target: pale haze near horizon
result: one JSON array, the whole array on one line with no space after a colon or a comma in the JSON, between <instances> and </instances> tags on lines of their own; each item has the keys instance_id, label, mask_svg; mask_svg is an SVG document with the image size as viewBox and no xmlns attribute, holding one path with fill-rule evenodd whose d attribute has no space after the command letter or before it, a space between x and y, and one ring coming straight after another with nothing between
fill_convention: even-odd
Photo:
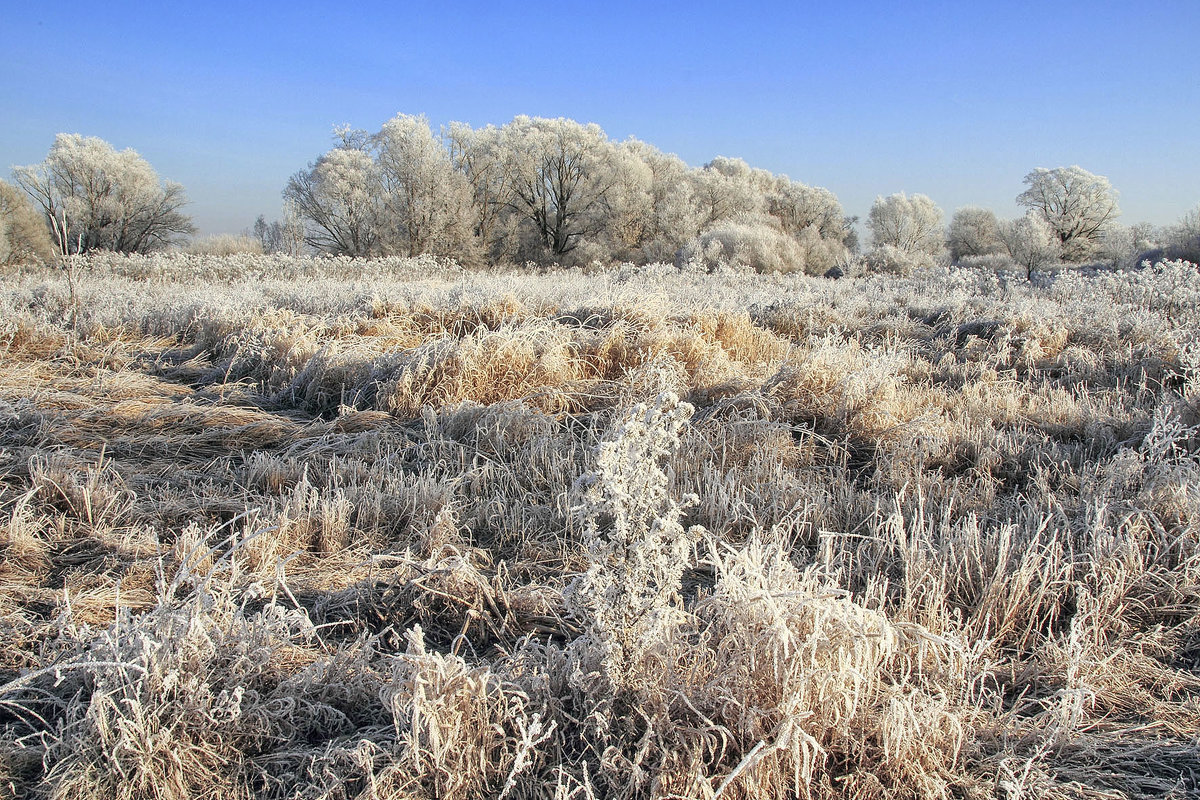
<instances>
[{"instance_id":1,"label":"pale haze near horizon","mask_svg":"<svg viewBox=\"0 0 1200 800\"><path fill-rule=\"evenodd\" d=\"M596 122L616 141L635 136L698 167L720 154L835 192L848 215L864 216L876 195L926 193L949 215L958 207L976 204L1013 217L1023 176L1036 167L1077 165L1109 179L1120 194L1123 223L1170 224L1200 203L1200 66L1191 54L1200 21L1200 3L925 3L766 3L734 12L721 4L606 4L581 9L505 3L324 5L311 3L21 4L4 0L0 35L4 52L0 94L0 172L42 160L59 131L97 137L140 152L164 178L183 184L191 201L186 208L202 234L245 231L259 214L277 218L286 179L332 146L331 130L339 123L374 131L396 113L426 114L435 129L455 119L476 126L506 123L519 113Z\"/></svg>"}]
</instances>

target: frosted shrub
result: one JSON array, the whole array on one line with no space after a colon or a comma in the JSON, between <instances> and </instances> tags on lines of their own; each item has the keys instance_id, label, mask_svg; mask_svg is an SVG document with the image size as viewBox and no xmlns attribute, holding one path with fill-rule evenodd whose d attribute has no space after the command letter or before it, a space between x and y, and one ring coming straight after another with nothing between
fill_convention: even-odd
<instances>
[{"instance_id":1,"label":"frosted shrub","mask_svg":"<svg viewBox=\"0 0 1200 800\"><path fill-rule=\"evenodd\" d=\"M1149 237L1147 226L1128 226L1112 223L1104 228L1099 235L1095 249L1095 258L1099 264L1116 269L1132 269L1138 265L1141 255L1154 247Z\"/></svg>"},{"instance_id":2,"label":"frosted shrub","mask_svg":"<svg viewBox=\"0 0 1200 800\"><path fill-rule=\"evenodd\" d=\"M952 260L959 263L963 258L987 256L1004 252L1004 247L998 236L998 221L994 212L979 207L967 206L956 210L951 220L948 233L948 244Z\"/></svg>"},{"instance_id":3,"label":"frosted shrub","mask_svg":"<svg viewBox=\"0 0 1200 800\"><path fill-rule=\"evenodd\" d=\"M671 639L670 634L682 615L677 603L683 571L700 528L684 529L679 520L684 507L670 497L664 462L678 446L680 434L694 409L672 392L662 392L655 402L637 405L607 433L598 448L595 470L579 479L581 502L575 509L590 566L568 589L568 607L587 627L578 645L600 656L605 677L613 690L635 690L640 683L639 667L654 647ZM688 497L683 504L695 503L695 497Z\"/></svg>"},{"instance_id":4,"label":"frosted shrub","mask_svg":"<svg viewBox=\"0 0 1200 800\"><path fill-rule=\"evenodd\" d=\"M1171 320L1182 320L1200 310L1200 267L1193 263L1181 260L1155 262L1151 270L1140 272L1132 282L1142 291L1135 291L1136 302L1144 303L1147 307L1162 311Z\"/></svg>"},{"instance_id":5,"label":"frosted shrub","mask_svg":"<svg viewBox=\"0 0 1200 800\"><path fill-rule=\"evenodd\" d=\"M1184 260L1161 260L1151 265L1147 260L1142 263L1142 269L1099 274L1087 277L1070 274L1061 276L1054 284L1055 298L1061 302L1079 302L1084 298L1102 296L1110 303L1159 314L1168 321L1176 324L1194 320L1200 308L1200 266Z\"/></svg>"},{"instance_id":6,"label":"frosted shrub","mask_svg":"<svg viewBox=\"0 0 1200 800\"><path fill-rule=\"evenodd\" d=\"M694 609L708 657L686 661L683 685L692 688L691 705L723 728L744 755L741 765L754 769L732 770L727 781L740 780L743 796L850 797L946 797L960 770L958 759L966 740L961 720L974 716L966 691L967 656L956 642L934 635L919 625L894 623L885 612L855 599L815 567L799 570L777 533L753 536L743 548L713 548L712 562L718 578L711 594ZM827 779L853 763L853 773L836 778L847 785L840 791L827 789ZM894 794L876 793L878 786L888 786ZM777 795L763 792L779 786Z\"/></svg>"},{"instance_id":7,"label":"frosted shrub","mask_svg":"<svg viewBox=\"0 0 1200 800\"><path fill-rule=\"evenodd\" d=\"M928 197L919 193L909 197L902 192L885 197L878 197L869 212L867 223L875 249L890 247L907 254L938 255L944 248L943 211Z\"/></svg>"},{"instance_id":8,"label":"frosted shrub","mask_svg":"<svg viewBox=\"0 0 1200 800\"><path fill-rule=\"evenodd\" d=\"M1062 253L1062 246L1050 225L1037 213L1031 212L1018 219L1001 223L999 229L999 236L1005 248L1014 262L1025 269L1028 278L1032 278L1033 272L1054 263Z\"/></svg>"},{"instance_id":9,"label":"frosted shrub","mask_svg":"<svg viewBox=\"0 0 1200 800\"><path fill-rule=\"evenodd\" d=\"M711 271L719 265L730 264L743 264L763 273L803 271L806 265L805 249L794 239L767 225L730 222L711 228L687 243L678 254L676 263L685 264L698 262Z\"/></svg>"},{"instance_id":10,"label":"frosted shrub","mask_svg":"<svg viewBox=\"0 0 1200 800\"><path fill-rule=\"evenodd\" d=\"M541 746L555 734L555 722L543 723L540 713L529 711L530 699L515 685L484 665L475 667L457 655L440 653L426 646L424 632L419 625L406 631L407 651L394 661L390 683L379 693L392 714L396 744L392 759L374 778L382 796L412 796L413 784L420 782L430 794L415 795L448 798L504 797L530 789L525 785L536 778L534 763L540 760Z\"/></svg>"},{"instance_id":11,"label":"frosted shrub","mask_svg":"<svg viewBox=\"0 0 1200 800\"><path fill-rule=\"evenodd\" d=\"M144 614L135 615L122 608L106 631L64 619L61 637L52 645L65 654L52 675L35 672L24 678L38 695L56 696L63 713L55 729L37 738L47 773L43 785L46 796L128 799L207 796L243 797L250 767L243 755L286 740L294 725L287 710L307 706L315 718L324 718L331 709L312 706L293 696L280 703L272 694L279 685L277 659L313 639L314 630L304 614L269 602L260 611L249 611L233 587L240 579L237 561L226 557L214 560L197 525L184 530L176 547L180 568L173 582L159 581L157 602Z\"/></svg>"},{"instance_id":12,"label":"frosted shrub","mask_svg":"<svg viewBox=\"0 0 1200 800\"><path fill-rule=\"evenodd\" d=\"M862 259L864 270L870 272L882 272L908 276L919 270L931 269L941 265L944 259L926 252L911 252L889 244L873 247Z\"/></svg>"}]
</instances>

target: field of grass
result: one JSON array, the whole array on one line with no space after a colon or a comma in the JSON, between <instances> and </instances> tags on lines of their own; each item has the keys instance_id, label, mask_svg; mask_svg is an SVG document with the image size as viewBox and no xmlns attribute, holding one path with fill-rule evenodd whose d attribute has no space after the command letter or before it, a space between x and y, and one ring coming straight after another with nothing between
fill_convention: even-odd
<instances>
[{"instance_id":1,"label":"field of grass","mask_svg":"<svg viewBox=\"0 0 1200 800\"><path fill-rule=\"evenodd\" d=\"M1200 273L1182 261L1129 273L1064 273L1036 284L965 269L828 281L796 275L693 274L660 265L562 272L466 272L437 261L164 256L80 260L73 300L59 270L7 272L0 297L0 796L20 798L813 798L1176 798L1200 797Z\"/></svg>"}]
</instances>

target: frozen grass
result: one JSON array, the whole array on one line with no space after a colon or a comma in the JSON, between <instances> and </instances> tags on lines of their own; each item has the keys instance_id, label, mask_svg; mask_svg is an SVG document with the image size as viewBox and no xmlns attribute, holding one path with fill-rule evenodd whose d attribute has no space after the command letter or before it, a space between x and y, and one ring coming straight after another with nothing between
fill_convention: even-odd
<instances>
[{"instance_id":1,"label":"frozen grass","mask_svg":"<svg viewBox=\"0 0 1200 800\"><path fill-rule=\"evenodd\" d=\"M1127 273L1062 273L1040 285L966 269L827 281L798 275L696 274L661 265L576 272L465 272L439 261L181 255L94 259L80 265L75 309L60 274L30 270L8 273L0 302L0 789L13 798L803 797L808 798L1186 798L1200 793L1200 274L1183 261Z\"/></svg>"}]
</instances>

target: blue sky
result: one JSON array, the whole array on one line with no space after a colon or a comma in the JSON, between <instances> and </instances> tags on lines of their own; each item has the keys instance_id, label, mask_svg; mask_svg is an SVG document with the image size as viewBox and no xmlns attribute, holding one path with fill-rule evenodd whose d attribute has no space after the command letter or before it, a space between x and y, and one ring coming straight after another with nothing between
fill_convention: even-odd
<instances>
[{"instance_id":1,"label":"blue sky","mask_svg":"<svg viewBox=\"0 0 1200 800\"><path fill-rule=\"evenodd\" d=\"M1200 202L1200 61L1194 53L1200 13L1198 0L1122 2L763 2L735 11L725 3L296 2L52 3L0 0L0 170L42 160L58 131L97 136L140 152L163 176L185 185L201 233L234 232L249 227L258 213L276 217L286 179L329 147L337 123L374 130L396 113L425 113L433 123L503 124L519 113L599 123L615 140L635 136L698 166L718 155L732 156L837 193L848 214L864 215L875 196L899 191L928 193L946 212L972 203L1014 216L1023 176L1034 168L1076 164L1109 178L1119 192L1124 222L1171 223Z\"/></svg>"}]
</instances>

